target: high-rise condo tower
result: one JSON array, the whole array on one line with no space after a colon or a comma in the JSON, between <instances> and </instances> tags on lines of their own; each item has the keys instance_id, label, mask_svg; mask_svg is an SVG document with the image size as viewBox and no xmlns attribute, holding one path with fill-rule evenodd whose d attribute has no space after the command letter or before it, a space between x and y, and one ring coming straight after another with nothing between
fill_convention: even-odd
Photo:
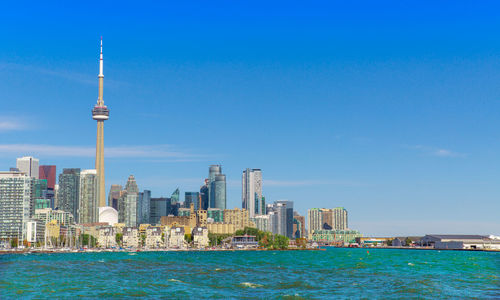
<instances>
[{"instance_id":1,"label":"high-rise condo tower","mask_svg":"<svg viewBox=\"0 0 500 300\"><path fill-rule=\"evenodd\" d=\"M104 121L109 119L109 110L104 103L103 96L103 64L102 43L102 39L101 37L100 59L98 80L99 78L99 88L97 104L93 107L92 114L93 119L97 121L97 132L96 151L96 155L95 168L97 172L99 182L98 187L98 204L100 208L106 206L105 189L104 155L104 131L103 133L104 125Z\"/></svg>"}]
</instances>

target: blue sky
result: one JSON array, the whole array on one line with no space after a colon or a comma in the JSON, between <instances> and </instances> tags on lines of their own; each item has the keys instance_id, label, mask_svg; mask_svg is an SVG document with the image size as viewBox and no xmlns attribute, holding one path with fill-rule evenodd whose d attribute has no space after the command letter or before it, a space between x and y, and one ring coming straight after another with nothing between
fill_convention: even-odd
<instances>
[{"instance_id":1,"label":"blue sky","mask_svg":"<svg viewBox=\"0 0 500 300\"><path fill-rule=\"evenodd\" d=\"M19 155L35 155L44 164L56 164L59 172L66 167L94 168L96 124L89 113L97 98L99 36L104 38L104 99L112 114L105 125L106 183L124 184L129 174L134 174L141 189L151 189L154 196L168 195L178 186L182 192L199 190L210 164L221 164L228 179L228 207L241 207L241 171L246 168L262 168L266 201L290 199L302 215L311 207L345 207L349 212L350 227L369 235L444 233L500 234L500 99L500 27L499 6L494 2L382 2L261 2L161 3L143 2L69 4L7 3L0 10L0 169L8 169Z\"/></svg>"}]
</instances>

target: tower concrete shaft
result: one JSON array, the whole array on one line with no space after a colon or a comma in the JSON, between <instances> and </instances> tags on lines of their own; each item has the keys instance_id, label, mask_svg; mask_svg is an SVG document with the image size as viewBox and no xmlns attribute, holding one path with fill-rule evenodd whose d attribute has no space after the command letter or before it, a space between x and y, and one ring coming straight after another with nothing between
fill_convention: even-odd
<instances>
[{"instance_id":1,"label":"tower concrete shaft","mask_svg":"<svg viewBox=\"0 0 500 300\"><path fill-rule=\"evenodd\" d=\"M103 94L103 65L102 42L102 37L101 39L101 48L100 55L99 76L98 74L99 82L99 87L98 98L97 103L92 111L93 119L97 121L96 155L95 168L97 172L99 182L98 187L98 204L100 208L106 206L105 187L105 180L104 157L104 121L109 119L109 111L106 105L104 105Z\"/></svg>"}]
</instances>

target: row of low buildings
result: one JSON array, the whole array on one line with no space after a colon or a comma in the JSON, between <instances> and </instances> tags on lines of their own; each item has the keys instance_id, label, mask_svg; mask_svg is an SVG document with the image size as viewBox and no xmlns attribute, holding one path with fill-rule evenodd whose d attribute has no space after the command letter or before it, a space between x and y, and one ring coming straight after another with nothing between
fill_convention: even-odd
<instances>
[{"instance_id":1,"label":"row of low buildings","mask_svg":"<svg viewBox=\"0 0 500 300\"><path fill-rule=\"evenodd\" d=\"M360 237L356 238L356 243L361 246L375 247L379 246L386 247L407 247L411 246L416 247L421 247L446 250L474 250L478 249L493 250L500 250L500 237L479 235L463 235L449 234L445 235L441 234L429 234L431 235L419 236L393 237Z\"/></svg>"},{"instance_id":2,"label":"row of low buildings","mask_svg":"<svg viewBox=\"0 0 500 300\"><path fill-rule=\"evenodd\" d=\"M116 247L133 248L160 249L166 248L171 249L185 249L189 247L198 249L209 247L208 229L205 227L195 227L190 231L186 230L187 227L177 226L153 226L145 224L138 227L132 227L110 226L106 225L97 227L97 234L95 227L85 232L92 232L97 235L97 246L101 248L118 248ZM188 241L185 235L190 235L191 239ZM116 237L121 237L121 240Z\"/></svg>"}]
</instances>

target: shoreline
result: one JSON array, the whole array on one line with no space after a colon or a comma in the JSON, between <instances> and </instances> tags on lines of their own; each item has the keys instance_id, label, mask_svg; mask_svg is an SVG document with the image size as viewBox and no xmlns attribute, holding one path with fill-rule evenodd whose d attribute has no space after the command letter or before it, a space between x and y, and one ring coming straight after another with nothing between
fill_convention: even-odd
<instances>
[{"instance_id":1,"label":"shoreline","mask_svg":"<svg viewBox=\"0 0 500 300\"><path fill-rule=\"evenodd\" d=\"M349 247L322 246L318 248L312 248L300 249L296 248L286 249L140 249L99 249L99 248L83 250L75 249L54 249L32 250L28 250L24 249L20 250L0 250L0 255L5 254L50 254L73 253L129 253L152 252L211 252L228 251L232 252L239 251L326 251L326 247L330 247L348 249L362 249L367 251L377 249L409 250L423 250L446 251L484 252L500 252L500 250L492 249L441 249L417 247Z\"/></svg>"}]
</instances>

